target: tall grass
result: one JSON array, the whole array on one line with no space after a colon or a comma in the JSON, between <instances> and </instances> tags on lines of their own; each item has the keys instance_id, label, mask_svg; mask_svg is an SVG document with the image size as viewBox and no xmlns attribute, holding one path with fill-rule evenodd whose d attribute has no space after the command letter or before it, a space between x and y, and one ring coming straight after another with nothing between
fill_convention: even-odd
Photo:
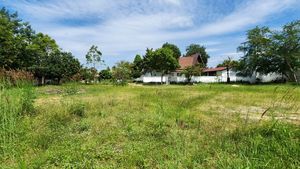
<instances>
[{"instance_id":1,"label":"tall grass","mask_svg":"<svg viewBox=\"0 0 300 169\"><path fill-rule=\"evenodd\" d=\"M17 153L18 132L20 131L20 127L19 123L21 118L26 115L30 115L34 113L33 100L34 102L35 94L34 89L30 83L25 81L14 82L15 87L8 80L2 79L0 82L0 159L10 158L14 158Z\"/></svg>"}]
</instances>

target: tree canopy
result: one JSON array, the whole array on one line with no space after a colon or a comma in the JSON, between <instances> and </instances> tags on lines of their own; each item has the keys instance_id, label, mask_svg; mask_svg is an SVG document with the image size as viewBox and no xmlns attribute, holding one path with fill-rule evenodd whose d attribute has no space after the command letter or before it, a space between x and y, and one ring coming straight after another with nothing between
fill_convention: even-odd
<instances>
[{"instance_id":1,"label":"tree canopy","mask_svg":"<svg viewBox=\"0 0 300 169\"><path fill-rule=\"evenodd\" d=\"M79 61L70 53L65 52L61 50L57 44L54 39L47 35L42 33L37 33L33 30L28 22L24 22L19 18L17 13L10 14L10 12L3 7L0 11L0 67L7 69L18 69L27 71L31 71L35 76L39 78L43 77L59 79L59 82L61 78L69 78L78 73L81 66Z\"/></svg>"},{"instance_id":2,"label":"tree canopy","mask_svg":"<svg viewBox=\"0 0 300 169\"><path fill-rule=\"evenodd\" d=\"M285 75L289 80L298 82L299 80L297 78L296 73L300 68L300 20L284 25L282 31L272 31L267 27L257 27L248 31L247 34L247 41L243 43L238 47L238 51L244 52L244 55L241 59L239 68L242 74L247 75L251 75L255 73L267 74L269 73L276 72Z\"/></svg>"},{"instance_id":3,"label":"tree canopy","mask_svg":"<svg viewBox=\"0 0 300 169\"><path fill-rule=\"evenodd\" d=\"M162 73L162 76L161 76L163 79L163 75L175 70L179 67L179 64L177 58L175 58L172 50L168 48L160 48L154 51L153 49L147 49L146 54L144 58L144 63L145 67L144 68L148 71L152 71L154 70Z\"/></svg>"},{"instance_id":4,"label":"tree canopy","mask_svg":"<svg viewBox=\"0 0 300 169\"><path fill-rule=\"evenodd\" d=\"M205 47L198 44L193 44L189 45L186 49L186 55L184 56L190 56L194 54L198 53L202 56L201 57L199 62L205 67L207 64L208 60L210 57L206 51L206 48Z\"/></svg>"},{"instance_id":5,"label":"tree canopy","mask_svg":"<svg viewBox=\"0 0 300 169\"><path fill-rule=\"evenodd\" d=\"M95 69L96 64L99 63L103 62L102 58L101 60L102 53L101 53L99 49L98 51L98 47L94 45L93 44L87 53L86 56L87 64L92 64Z\"/></svg>"},{"instance_id":6,"label":"tree canopy","mask_svg":"<svg viewBox=\"0 0 300 169\"><path fill-rule=\"evenodd\" d=\"M181 53L180 49L175 45L167 42L161 46L163 47L161 48L167 48L172 50L173 52L173 57L177 59L178 59L181 57Z\"/></svg>"},{"instance_id":7,"label":"tree canopy","mask_svg":"<svg viewBox=\"0 0 300 169\"><path fill-rule=\"evenodd\" d=\"M132 71L132 77L134 78L138 78L142 75L143 67L143 60L141 56L140 55L136 55L134 61L133 60Z\"/></svg>"}]
</instances>

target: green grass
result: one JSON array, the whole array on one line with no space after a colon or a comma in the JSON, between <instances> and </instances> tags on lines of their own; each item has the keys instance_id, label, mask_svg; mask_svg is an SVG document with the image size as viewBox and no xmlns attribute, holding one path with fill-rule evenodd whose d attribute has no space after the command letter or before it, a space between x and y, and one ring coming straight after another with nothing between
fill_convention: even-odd
<instances>
[{"instance_id":1,"label":"green grass","mask_svg":"<svg viewBox=\"0 0 300 169\"><path fill-rule=\"evenodd\" d=\"M61 86L49 86L36 88L37 96L32 109L29 102L26 106L29 110L34 110L35 113L26 113L18 116L15 134L15 147L19 147L12 152L7 149L6 154L0 155L0 168L114 168L300 168L300 141L299 118L300 88L292 85L243 85L237 86L217 84L202 84L194 86L131 86L90 85L68 84ZM31 97L18 94L22 89L8 89L6 93L17 93L15 98L26 98ZM268 110L262 118L260 114Z\"/></svg>"}]
</instances>

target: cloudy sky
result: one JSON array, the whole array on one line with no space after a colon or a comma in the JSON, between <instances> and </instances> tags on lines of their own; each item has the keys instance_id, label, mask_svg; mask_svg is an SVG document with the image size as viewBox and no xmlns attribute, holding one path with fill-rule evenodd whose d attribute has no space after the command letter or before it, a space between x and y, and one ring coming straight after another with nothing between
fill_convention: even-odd
<instances>
[{"instance_id":1,"label":"cloudy sky","mask_svg":"<svg viewBox=\"0 0 300 169\"><path fill-rule=\"evenodd\" d=\"M55 39L60 46L66 51L70 51L85 65L85 56L90 46L94 44L98 46L102 52L107 66L111 66L115 63L121 60L125 60L132 61L136 54L144 54L146 48L158 48L165 42L169 42L178 45L184 54L187 45L193 43L197 43L205 46L211 57L208 63L210 67L215 66L228 56L238 59L241 54L236 53L236 49L239 44L245 40L246 31L256 26L268 26L273 29L278 29L286 23L300 18L300 0L0 0L0 7L3 6L12 11L18 11L20 17L25 21L29 21L36 31L48 34Z\"/></svg>"}]
</instances>

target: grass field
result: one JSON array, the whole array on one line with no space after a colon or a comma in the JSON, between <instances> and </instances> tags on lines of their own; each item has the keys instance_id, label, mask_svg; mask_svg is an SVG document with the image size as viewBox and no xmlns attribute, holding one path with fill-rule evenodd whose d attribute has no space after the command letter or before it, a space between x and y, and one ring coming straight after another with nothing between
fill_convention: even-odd
<instances>
[{"instance_id":1,"label":"grass field","mask_svg":"<svg viewBox=\"0 0 300 169\"><path fill-rule=\"evenodd\" d=\"M203 84L191 86L142 86L134 85L124 86L67 84L62 86L50 86L35 88L36 97L33 108L25 104L26 112L35 111L12 117L2 117L3 128L10 128L2 131L0 168L299 168L300 164L300 109L300 87L289 85L247 85ZM2 91L2 112L17 112L24 109L24 103L19 100L29 91L18 89L7 89L6 91ZM10 106L3 106L8 103L7 98L13 100L16 105L21 105L20 109L14 109ZM8 124L10 118L14 121Z\"/></svg>"}]
</instances>

